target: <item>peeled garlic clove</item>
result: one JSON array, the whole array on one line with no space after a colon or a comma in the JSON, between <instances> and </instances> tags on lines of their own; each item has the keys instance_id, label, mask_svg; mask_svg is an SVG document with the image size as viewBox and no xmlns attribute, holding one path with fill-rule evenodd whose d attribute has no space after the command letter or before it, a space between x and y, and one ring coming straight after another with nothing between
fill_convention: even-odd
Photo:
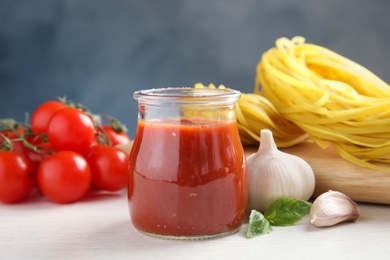
<instances>
[{"instance_id":1,"label":"peeled garlic clove","mask_svg":"<svg viewBox=\"0 0 390 260\"><path fill-rule=\"evenodd\" d=\"M349 221L353 221L359 219L360 212L358 206L351 198L344 194L340 192L330 190L330 191L324 193L317 197L313 203L310 212L310 216L311 222L314 226L321 227L325 227L334 225L342 222Z\"/></svg>"}]
</instances>

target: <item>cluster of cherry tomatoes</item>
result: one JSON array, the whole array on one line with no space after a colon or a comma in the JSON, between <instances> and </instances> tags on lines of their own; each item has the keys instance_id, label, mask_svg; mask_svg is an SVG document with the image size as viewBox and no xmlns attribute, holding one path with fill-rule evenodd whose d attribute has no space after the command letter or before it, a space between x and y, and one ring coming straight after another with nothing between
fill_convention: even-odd
<instances>
[{"instance_id":1,"label":"cluster of cherry tomatoes","mask_svg":"<svg viewBox=\"0 0 390 260\"><path fill-rule=\"evenodd\" d=\"M71 102L50 100L40 104L33 112L29 123L17 123L12 120L0 120L0 201L7 203L16 203L28 197L32 192L36 188L51 201L59 203L67 203L74 202L80 199L93 187L101 190L113 192L125 188L127 184L128 154L116 146L131 141L124 127L119 121L107 116L109 123L103 123L102 116L93 114L83 106Z\"/></svg>"}]
</instances>

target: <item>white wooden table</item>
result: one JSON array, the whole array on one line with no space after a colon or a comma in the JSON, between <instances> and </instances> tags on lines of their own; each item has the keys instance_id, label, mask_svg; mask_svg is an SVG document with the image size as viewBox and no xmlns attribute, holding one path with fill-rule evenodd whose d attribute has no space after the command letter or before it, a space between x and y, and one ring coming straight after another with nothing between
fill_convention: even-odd
<instances>
[{"instance_id":1,"label":"white wooden table","mask_svg":"<svg viewBox=\"0 0 390 260\"><path fill-rule=\"evenodd\" d=\"M264 236L251 239L246 238L247 222L239 232L233 235L212 240L194 241L173 241L154 238L142 234L135 230L130 221L126 193L126 191L116 193L93 193L77 203L62 205L49 202L41 197L34 197L23 203L12 205L0 204L0 260L15 259L19 260L30 259L241 259L349 259L390 259L390 206L369 204L359 204L361 212L361 218L355 223L347 223L328 228L316 228L311 225L307 216L295 225L290 227L274 227L273 232Z\"/></svg>"}]
</instances>

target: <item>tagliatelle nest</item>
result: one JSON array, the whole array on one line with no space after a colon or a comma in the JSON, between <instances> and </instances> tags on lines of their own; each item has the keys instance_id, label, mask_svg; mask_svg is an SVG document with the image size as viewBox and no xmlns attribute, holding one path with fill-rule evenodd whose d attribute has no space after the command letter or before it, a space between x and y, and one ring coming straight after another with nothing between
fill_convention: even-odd
<instances>
[{"instance_id":1,"label":"tagliatelle nest","mask_svg":"<svg viewBox=\"0 0 390 260\"><path fill-rule=\"evenodd\" d=\"M294 145L308 139L314 142L323 148L332 145L344 159L361 166L379 170L390 170L390 167L380 166L374 163L390 163L390 86L364 67L330 50L320 46L306 43L304 37L296 37L291 40L284 38L277 39L276 46L264 53L258 65L254 93L248 94L243 94L237 104L237 118L242 142L246 144L259 142L260 129L267 128L273 131L275 140L279 147L285 147Z\"/></svg>"}]
</instances>

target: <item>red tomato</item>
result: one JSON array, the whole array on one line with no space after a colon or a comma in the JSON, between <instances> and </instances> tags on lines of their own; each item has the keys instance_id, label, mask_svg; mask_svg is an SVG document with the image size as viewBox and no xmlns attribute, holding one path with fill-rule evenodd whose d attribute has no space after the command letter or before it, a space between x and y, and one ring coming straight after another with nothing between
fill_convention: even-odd
<instances>
[{"instance_id":1,"label":"red tomato","mask_svg":"<svg viewBox=\"0 0 390 260\"><path fill-rule=\"evenodd\" d=\"M41 149L38 152L28 148L27 149L24 153L30 160L33 164L33 171L35 177L36 175L36 173L40 163L41 163L41 161L48 157L52 155L54 150L53 146L49 143L42 143L36 146Z\"/></svg>"},{"instance_id":2,"label":"red tomato","mask_svg":"<svg viewBox=\"0 0 390 260\"><path fill-rule=\"evenodd\" d=\"M18 138L17 132L19 134L23 134L25 131L25 129L21 127L20 127L16 129L16 133L12 130L3 130L0 132L1 134L9 139L13 139Z\"/></svg>"},{"instance_id":3,"label":"red tomato","mask_svg":"<svg viewBox=\"0 0 390 260\"><path fill-rule=\"evenodd\" d=\"M53 152L55 151L54 148L51 143L45 142L47 143L42 143L35 146L40 150L38 152L31 149L27 149L29 150L25 152L25 154L33 163L35 163L39 164L42 160L52 155Z\"/></svg>"},{"instance_id":4,"label":"red tomato","mask_svg":"<svg viewBox=\"0 0 390 260\"><path fill-rule=\"evenodd\" d=\"M110 125L103 125L103 128L111 142L113 146L124 143L126 143L130 142L130 139L126 132L120 131L122 132L118 132Z\"/></svg>"},{"instance_id":5,"label":"red tomato","mask_svg":"<svg viewBox=\"0 0 390 260\"><path fill-rule=\"evenodd\" d=\"M75 108L68 107L57 111L51 118L48 125L47 132L48 139L55 149L59 151L64 150L71 150L83 154L86 152L93 142L95 135L95 130L93 120L87 114L80 110Z\"/></svg>"},{"instance_id":6,"label":"red tomato","mask_svg":"<svg viewBox=\"0 0 390 260\"><path fill-rule=\"evenodd\" d=\"M22 153L27 154L31 149L25 145L21 139L17 136L15 136L12 140L11 138L12 143L12 147L13 151L21 152ZM33 135L24 136L24 139L30 144L36 146L34 145L38 145L42 144L42 140L40 136L32 134Z\"/></svg>"},{"instance_id":7,"label":"red tomato","mask_svg":"<svg viewBox=\"0 0 390 260\"><path fill-rule=\"evenodd\" d=\"M76 201L82 198L87 192L91 183L91 172L88 164L84 157L77 153L72 151L61 151L43 160L39 166L37 176L38 186L41 192L51 201L59 203L68 203Z\"/></svg>"},{"instance_id":8,"label":"red tomato","mask_svg":"<svg viewBox=\"0 0 390 260\"><path fill-rule=\"evenodd\" d=\"M106 145L108 144L103 144L95 142L88 148L88 149L86 153L82 155L88 160L90 158L92 154L99 150L110 146Z\"/></svg>"},{"instance_id":9,"label":"red tomato","mask_svg":"<svg viewBox=\"0 0 390 260\"><path fill-rule=\"evenodd\" d=\"M64 108L67 107L66 105L61 102L57 101L46 101L38 106L34 111L32 114L31 119L31 128L33 132L40 133L46 133L47 129L48 123L53 114L59 110Z\"/></svg>"},{"instance_id":10,"label":"red tomato","mask_svg":"<svg viewBox=\"0 0 390 260\"><path fill-rule=\"evenodd\" d=\"M0 153L0 201L7 203L15 203L20 201L28 196L31 192L35 186L34 177L32 173L33 167L31 161L23 154L18 152L11 151Z\"/></svg>"},{"instance_id":11,"label":"red tomato","mask_svg":"<svg viewBox=\"0 0 390 260\"><path fill-rule=\"evenodd\" d=\"M92 181L95 186L103 190L108 191L117 191L122 189L126 187L128 178L128 155L121 150L115 147L101 147L96 150L89 156L88 161L91 169L92 177Z\"/></svg>"},{"instance_id":12,"label":"red tomato","mask_svg":"<svg viewBox=\"0 0 390 260\"><path fill-rule=\"evenodd\" d=\"M6 140L6 138L12 140L10 141L20 137L17 134L17 133L22 134L24 133L25 129L23 128L17 128L16 131L17 132L16 134L13 130L4 130L0 131L0 149L5 144ZM14 144L12 143L13 151L14 149Z\"/></svg>"}]
</instances>

